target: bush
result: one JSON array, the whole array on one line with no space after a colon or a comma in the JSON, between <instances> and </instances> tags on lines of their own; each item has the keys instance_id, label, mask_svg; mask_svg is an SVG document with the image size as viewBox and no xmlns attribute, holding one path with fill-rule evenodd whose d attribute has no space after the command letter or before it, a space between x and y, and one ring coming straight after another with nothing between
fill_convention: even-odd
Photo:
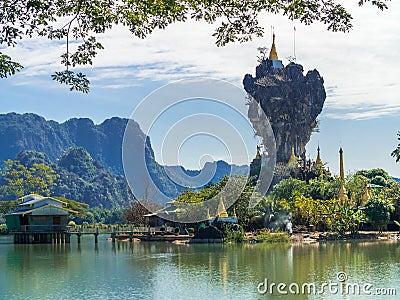
<instances>
[{"instance_id":1,"label":"bush","mask_svg":"<svg viewBox=\"0 0 400 300\"><path fill-rule=\"evenodd\" d=\"M268 231L264 230L261 230L259 234L256 236L256 240L257 242L268 243L289 243L290 241L290 239L287 234L282 232L276 233L272 233Z\"/></svg>"},{"instance_id":2,"label":"bush","mask_svg":"<svg viewBox=\"0 0 400 300\"><path fill-rule=\"evenodd\" d=\"M244 242L248 240L243 229L235 231L231 231L231 230L226 232L225 242L230 243L240 243Z\"/></svg>"}]
</instances>

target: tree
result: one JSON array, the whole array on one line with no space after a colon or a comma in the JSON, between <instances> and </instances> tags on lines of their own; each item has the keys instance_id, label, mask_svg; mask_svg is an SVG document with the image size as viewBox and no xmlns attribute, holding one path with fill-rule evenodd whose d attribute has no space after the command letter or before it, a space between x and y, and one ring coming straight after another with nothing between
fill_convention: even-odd
<instances>
[{"instance_id":1,"label":"tree","mask_svg":"<svg viewBox=\"0 0 400 300\"><path fill-rule=\"evenodd\" d=\"M338 0L300 0L296 1L278 0L233 0L227 1L213 0L201 1L185 0L180 1L172 0L78 0L74 1L58 0L2 0L0 4L0 45L11 47L16 46L21 39L36 36L47 38L51 40L65 40L66 50L61 57L61 64L65 67L64 71L56 72L52 75L53 79L69 86L71 90L75 90L87 93L89 89L89 80L80 72L70 71L73 67L91 64L98 51L104 48L95 37L118 24L123 24L137 37L144 38L156 29L164 29L172 23L186 21L187 19L202 20L212 24L220 22L213 35L216 39L216 45L221 46L234 41L244 42L250 40L254 36L262 36L264 31L258 21L260 14L266 12L277 14L282 14L291 20L297 20L308 25L316 21L327 25L327 29L333 31L349 31L352 27L351 21L352 17ZM0 77L8 77L21 69L22 65L14 61L7 55L0 52ZM357 0L360 7L367 2L382 10L387 8L384 0ZM77 50L73 53L70 48L70 40L77 40Z\"/></svg>"},{"instance_id":2,"label":"tree","mask_svg":"<svg viewBox=\"0 0 400 300\"><path fill-rule=\"evenodd\" d=\"M392 151L391 156L395 157L396 158L396 162L399 162L400 160L400 145L399 143L396 149ZM400 132L397 133L398 139L400 142Z\"/></svg>"},{"instance_id":3,"label":"tree","mask_svg":"<svg viewBox=\"0 0 400 300\"><path fill-rule=\"evenodd\" d=\"M131 206L127 208L122 217L127 223L132 224L136 226L140 226L145 224L145 219L144 215L149 214L162 208L162 207L151 201L146 200L142 200L141 202L134 200L136 201L133 201Z\"/></svg>"},{"instance_id":4,"label":"tree","mask_svg":"<svg viewBox=\"0 0 400 300\"><path fill-rule=\"evenodd\" d=\"M2 194L6 197L15 197L19 198L25 195L34 193L46 196L50 196L52 187L55 186L57 179L58 181L59 176L51 167L44 164L33 163L32 167L28 168L20 164L19 160L7 160L4 165L2 176L6 184L2 188Z\"/></svg>"},{"instance_id":5,"label":"tree","mask_svg":"<svg viewBox=\"0 0 400 300\"><path fill-rule=\"evenodd\" d=\"M383 195L379 195L381 196L371 198L366 204L365 214L371 223L378 228L379 232L382 232L384 226L386 226L390 220L390 214L394 211L394 207L390 200L385 199Z\"/></svg>"},{"instance_id":6,"label":"tree","mask_svg":"<svg viewBox=\"0 0 400 300\"><path fill-rule=\"evenodd\" d=\"M356 176L361 175L369 179L370 179L371 183L383 186L384 187L389 187L393 184L395 183L395 182L392 177L388 174L388 172L383 169L379 168L373 168L375 169L365 170L360 170L355 173Z\"/></svg>"},{"instance_id":7,"label":"tree","mask_svg":"<svg viewBox=\"0 0 400 300\"><path fill-rule=\"evenodd\" d=\"M348 230L353 234L358 232L361 223L365 221L365 215L362 211L357 208L355 208L351 205L349 201L345 201L342 205L336 199L333 205L328 209L328 213L330 225L332 230L336 232L340 235L344 235Z\"/></svg>"}]
</instances>

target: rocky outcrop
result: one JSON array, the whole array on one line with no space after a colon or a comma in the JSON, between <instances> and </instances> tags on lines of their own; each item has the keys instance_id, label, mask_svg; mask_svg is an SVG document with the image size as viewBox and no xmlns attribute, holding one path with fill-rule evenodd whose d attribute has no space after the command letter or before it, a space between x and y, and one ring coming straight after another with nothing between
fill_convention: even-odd
<instances>
[{"instance_id":1,"label":"rocky outcrop","mask_svg":"<svg viewBox=\"0 0 400 300\"><path fill-rule=\"evenodd\" d=\"M272 60L264 59L256 69L256 77L246 74L243 80L244 87L248 94L252 96L261 106L269 120L275 136L276 144L276 163L280 162L287 163L291 154L291 148L294 147L297 155L303 156L305 152L305 147L317 125L317 117L321 112L325 101L326 95L324 87L324 81L317 70L308 71L305 77L303 74L303 68L300 64L292 63L283 68L274 68L272 65Z\"/></svg>"}]
</instances>

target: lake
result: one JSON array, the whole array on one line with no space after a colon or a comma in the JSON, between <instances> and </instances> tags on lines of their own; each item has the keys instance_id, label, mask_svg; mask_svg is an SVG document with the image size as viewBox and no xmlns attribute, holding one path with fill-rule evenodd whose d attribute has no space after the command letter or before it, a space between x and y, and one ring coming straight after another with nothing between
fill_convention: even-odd
<instances>
[{"instance_id":1,"label":"lake","mask_svg":"<svg viewBox=\"0 0 400 300\"><path fill-rule=\"evenodd\" d=\"M1 236L0 241L0 299L201 299L398 299L400 294L400 241L375 241L329 242L318 244L275 245L261 244L228 245L218 244L183 245L160 242L118 242L114 244L106 240L107 236L99 236L99 243L95 245L93 236L83 236L81 244L77 243L76 236L71 237L71 244L13 245L11 237ZM375 294L393 294L395 289L397 296L379 295Z\"/></svg>"}]
</instances>

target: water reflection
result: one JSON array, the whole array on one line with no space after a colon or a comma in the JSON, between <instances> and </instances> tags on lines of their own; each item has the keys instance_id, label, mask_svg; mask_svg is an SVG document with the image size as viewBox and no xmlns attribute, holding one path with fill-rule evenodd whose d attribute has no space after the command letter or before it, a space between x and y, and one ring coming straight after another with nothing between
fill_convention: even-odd
<instances>
[{"instance_id":1,"label":"water reflection","mask_svg":"<svg viewBox=\"0 0 400 300\"><path fill-rule=\"evenodd\" d=\"M100 237L98 245L92 240L82 239L81 244L27 245L0 244L0 299L56 299L60 298L75 299L205 299L275 299L283 297L287 299L320 299L316 296L300 295L279 296L261 295L257 292L257 285L266 278L271 282L295 283L314 282L318 284L336 279L336 272L346 272L351 282L369 282L377 286L396 286L400 294L400 266L399 262L400 250L398 242L331 242L308 245L301 244L289 245L250 244L240 245L207 244L179 245L170 243L124 242L111 243ZM341 295L325 297L331 299L342 299Z\"/></svg>"}]
</instances>

